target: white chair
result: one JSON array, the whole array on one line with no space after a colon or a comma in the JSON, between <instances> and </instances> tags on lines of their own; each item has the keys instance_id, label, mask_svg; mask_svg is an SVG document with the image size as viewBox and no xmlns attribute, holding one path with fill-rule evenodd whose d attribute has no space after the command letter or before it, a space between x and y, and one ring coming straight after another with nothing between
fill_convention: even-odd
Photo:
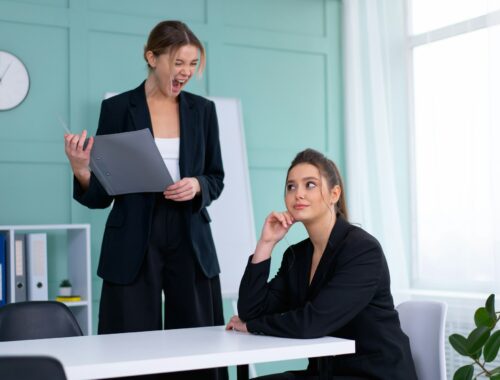
<instances>
[{"instance_id":1,"label":"white chair","mask_svg":"<svg viewBox=\"0 0 500 380\"><path fill-rule=\"evenodd\" d=\"M418 380L446 380L445 337L445 323L447 310L447 306L444 302L424 301L407 301L400 304L396 308L399 314L402 330L409 337L411 350L417 374Z\"/></svg>"}]
</instances>

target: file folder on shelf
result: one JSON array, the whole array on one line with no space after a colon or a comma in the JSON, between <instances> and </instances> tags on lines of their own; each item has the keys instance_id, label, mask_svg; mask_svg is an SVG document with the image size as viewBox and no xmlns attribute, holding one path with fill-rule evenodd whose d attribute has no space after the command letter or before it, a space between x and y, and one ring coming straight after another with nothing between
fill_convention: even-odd
<instances>
[{"instance_id":1,"label":"file folder on shelf","mask_svg":"<svg viewBox=\"0 0 500 380\"><path fill-rule=\"evenodd\" d=\"M26 286L25 245L25 235L16 235L14 243L14 262L15 290L13 302L19 302L26 301Z\"/></svg>"},{"instance_id":2,"label":"file folder on shelf","mask_svg":"<svg viewBox=\"0 0 500 380\"><path fill-rule=\"evenodd\" d=\"M0 307L6 304L7 293L6 284L6 277L7 273L6 264L6 240L4 235L0 233Z\"/></svg>"},{"instance_id":3,"label":"file folder on shelf","mask_svg":"<svg viewBox=\"0 0 500 380\"><path fill-rule=\"evenodd\" d=\"M47 257L47 235L44 233L31 233L26 235L26 251L27 273L27 297L29 301L42 300L48 300L48 292Z\"/></svg>"}]
</instances>

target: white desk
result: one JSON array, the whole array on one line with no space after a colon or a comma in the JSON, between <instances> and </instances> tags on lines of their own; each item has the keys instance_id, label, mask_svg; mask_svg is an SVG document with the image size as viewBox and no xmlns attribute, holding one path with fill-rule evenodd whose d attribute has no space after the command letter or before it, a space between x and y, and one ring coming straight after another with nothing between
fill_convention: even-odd
<instances>
[{"instance_id":1,"label":"white desk","mask_svg":"<svg viewBox=\"0 0 500 380\"><path fill-rule=\"evenodd\" d=\"M280 338L242 333L224 330L224 326L217 326L174 330L116 334L6 342L0 342L0 356L9 355L47 355L56 357L62 362L69 380L78 379L112 378L117 377L236 365L312 357L316 357L354 353L355 347L354 341L329 337L304 340Z\"/></svg>"}]
</instances>

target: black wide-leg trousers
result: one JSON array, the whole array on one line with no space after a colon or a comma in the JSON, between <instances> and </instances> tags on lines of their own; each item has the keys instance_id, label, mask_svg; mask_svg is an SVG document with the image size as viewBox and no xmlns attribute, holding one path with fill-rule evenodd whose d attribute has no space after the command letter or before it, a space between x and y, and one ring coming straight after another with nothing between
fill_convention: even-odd
<instances>
[{"instance_id":1,"label":"black wide-leg trousers","mask_svg":"<svg viewBox=\"0 0 500 380\"><path fill-rule=\"evenodd\" d=\"M99 315L98 334L104 334L207 326L224 325L221 291L219 277L207 278L202 271L191 248L189 235L183 222L186 204L165 200L160 193L156 199L149 244L142 266L134 282L126 285L118 285L103 281ZM181 372L143 377L150 379L176 379L226 380L228 376L226 368ZM162 306L162 292L164 296L164 310Z\"/></svg>"}]
</instances>

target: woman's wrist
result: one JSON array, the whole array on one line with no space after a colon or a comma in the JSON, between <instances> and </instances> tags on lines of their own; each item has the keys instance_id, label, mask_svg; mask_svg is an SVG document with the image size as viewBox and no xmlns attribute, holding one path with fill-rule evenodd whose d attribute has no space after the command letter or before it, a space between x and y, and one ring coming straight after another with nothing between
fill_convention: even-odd
<instances>
[{"instance_id":1,"label":"woman's wrist","mask_svg":"<svg viewBox=\"0 0 500 380\"><path fill-rule=\"evenodd\" d=\"M197 177L193 177L195 190L195 194L198 195L201 193L201 185Z\"/></svg>"},{"instance_id":2,"label":"woman's wrist","mask_svg":"<svg viewBox=\"0 0 500 380\"><path fill-rule=\"evenodd\" d=\"M90 171L87 167L86 169L74 170L73 171L75 177L80 184L84 189L87 189L90 183L91 173Z\"/></svg>"},{"instance_id":3,"label":"woman's wrist","mask_svg":"<svg viewBox=\"0 0 500 380\"><path fill-rule=\"evenodd\" d=\"M266 260L270 258L275 245L276 245L276 242L271 242L267 241L259 240L256 247L254 254L252 258L252 263L256 264Z\"/></svg>"}]
</instances>

